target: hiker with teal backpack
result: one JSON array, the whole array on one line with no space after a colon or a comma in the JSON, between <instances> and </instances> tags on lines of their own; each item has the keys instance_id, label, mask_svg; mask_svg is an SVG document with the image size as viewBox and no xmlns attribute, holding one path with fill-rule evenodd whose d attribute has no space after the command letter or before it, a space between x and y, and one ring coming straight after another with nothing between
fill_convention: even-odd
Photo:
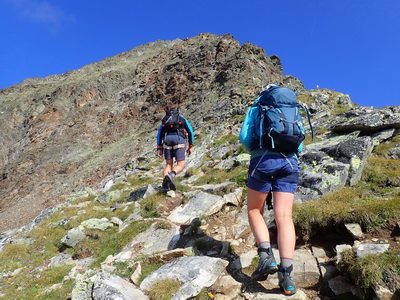
<instances>
[{"instance_id":1,"label":"hiker with teal backpack","mask_svg":"<svg viewBox=\"0 0 400 300\"><path fill-rule=\"evenodd\" d=\"M299 179L299 172L297 158L303 147L302 141L305 137L305 129L299 112L299 108L305 108L310 122L308 111L306 108L297 103L295 93L290 89L270 84L251 105L246 114L239 136L241 142L251 154L251 158L248 171L247 196L248 216L250 227L258 245L259 263L251 278L258 281L266 280L268 275L278 272L279 285L286 295L292 295L296 293L296 288L293 275L293 262L296 239L292 213L295 192ZM277 228L277 241L280 258L280 264L278 265L272 251L269 232L263 216L264 209L267 197L273 195L274 216Z\"/></svg>"},{"instance_id":2,"label":"hiker with teal backpack","mask_svg":"<svg viewBox=\"0 0 400 300\"><path fill-rule=\"evenodd\" d=\"M159 127L157 137L157 155L161 158L164 156L166 163L163 173L163 180L162 187L163 191L176 190L176 185L175 176L181 172L182 172L185 167L185 151L189 157L192 153L192 149L194 144L194 132L190 123L183 116L179 109L167 108L165 116L162 119L162 123ZM173 167L174 161L174 157L177 164Z\"/></svg>"}]
</instances>

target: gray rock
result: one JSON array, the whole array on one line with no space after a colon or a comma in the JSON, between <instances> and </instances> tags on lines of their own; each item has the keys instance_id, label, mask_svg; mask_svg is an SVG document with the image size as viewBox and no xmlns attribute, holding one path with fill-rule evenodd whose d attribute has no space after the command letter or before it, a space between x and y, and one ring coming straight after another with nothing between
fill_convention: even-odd
<instances>
[{"instance_id":1,"label":"gray rock","mask_svg":"<svg viewBox=\"0 0 400 300\"><path fill-rule=\"evenodd\" d=\"M340 275L336 277L329 280L328 282L329 286L335 295L338 295L352 292L353 288L352 284L348 282L344 276Z\"/></svg>"},{"instance_id":2,"label":"gray rock","mask_svg":"<svg viewBox=\"0 0 400 300\"><path fill-rule=\"evenodd\" d=\"M376 300L391 300L396 299L395 297L395 293L390 290L385 286L381 284L379 284L374 287L373 288L374 291L376 295Z\"/></svg>"},{"instance_id":3,"label":"gray rock","mask_svg":"<svg viewBox=\"0 0 400 300\"><path fill-rule=\"evenodd\" d=\"M317 198L327 193L343 187L346 185L355 185L359 181L367 159L371 153L373 148L373 143L371 137L358 137L358 132L353 133L345 136L337 136L328 138L321 142L311 144L306 147L300 158L300 165L301 170L298 191L296 195L296 200L301 202Z\"/></svg>"},{"instance_id":4,"label":"gray rock","mask_svg":"<svg viewBox=\"0 0 400 300\"><path fill-rule=\"evenodd\" d=\"M78 276L71 294L71 300L92 300L92 292L94 284L93 280L87 276L83 275Z\"/></svg>"},{"instance_id":5,"label":"gray rock","mask_svg":"<svg viewBox=\"0 0 400 300\"><path fill-rule=\"evenodd\" d=\"M97 229L103 231L105 231L113 227L115 225L106 218L99 219L95 218L94 218L83 221L80 225L80 226L83 230L86 229Z\"/></svg>"},{"instance_id":6,"label":"gray rock","mask_svg":"<svg viewBox=\"0 0 400 300\"><path fill-rule=\"evenodd\" d=\"M162 266L143 280L140 286L141 289L147 291L158 281L170 279L171 280L176 280L182 283L181 287L177 293L172 299L186 299L197 296L204 287L210 287L217 279L228 264L228 262L224 260L205 256L200 257L181 257L173 260Z\"/></svg>"},{"instance_id":7,"label":"gray rock","mask_svg":"<svg viewBox=\"0 0 400 300\"><path fill-rule=\"evenodd\" d=\"M96 193L92 188L86 187L82 187L78 192L71 194L65 198L69 202L71 202L78 199L84 198L95 195Z\"/></svg>"},{"instance_id":8,"label":"gray rock","mask_svg":"<svg viewBox=\"0 0 400 300\"><path fill-rule=\"evenodd\" d=\"M189 201L186 205L175 208L167 218L173 222L183 224L197 217L208 216L213 214L220 210L225 203L224 198L219 196L197 191L184 194L191 199Z\"/></svg>"},{"instance_id":9,"label":"gray rock","mask_svg":"<svg viewBox=\"0 0 400 300\"><path fill-rule=\"evenodd\" d=\"M174 237L179 234L179 227L169 223L170 229L159 228L156 220L150 228L143 232L139 234L133 239L131 243L126 246L118 255L114 258L119 261L126 261L126 260L144 255L150 255L159 252L170 250L170 244ZM168 223L167 221L161 220L161 222Z\"/></svg>"},{"instance_id":10,"label":"gray rock","mask_svg":"<svg viewBox=\"0 0 400 300\"><path fill-rule=\"evenodd\" d=\"M108 204L114 202L120 198L124 191L121 189L118 190L108 191L95 198L95 200L102 204Z\"/></svg>"},{"instance_id":11,"label":"gray rock","mask_svg":"<svg viewBox=\"0 0 400 300\"><path fill-rule=\"evenodd\" d=\"M399 159L400 157L400 147L394 147L396 148L392 148L390 151L390 154L391 158L395 159Z\"/></svg>"},{"instance_id":12,"label":"gray rock","mask_svg":"<svg viewBox=\"0 0 400 300\"><path fill-rule=\"evenodd\" d=\"M67 264L73 264L75 263L73 259L71 254L64 253L60 253L60 254L50 259L50 262L49 267L53 267L52 266L56 267L61 266Z\"/></svg>"},{"instance_id":13,"label":"gray rock","mask_svg":"<svg viewBox=\"0 0 400 300\"><path fill-rule=\"evenodd\" d=\"M356 253L358 258L360 258L369 255L374 255L382 253L388 250L390 245L388 244L359 244L356 248Z\"/></svg>"},{"instance_id":14,"label":"gray rock","mask_svg":"<svg viewBox=\"0 0 400 300\"><path fill-rule=\"evenodd\" d=\"M320 272L319 267L315 258L311 251L308 249L296 249L294 255L294 275L296 279L296 282L299 287L306 287L314 285L318 283L320 279Z\"/></svg>"},{"instance_id":15,"label":"gray rock","mask_svg":"<svg viewBox=\"0 0 400 300\"><path fill-rule=\"evenodd\" d=\"M363 237L363 233L360 225L355 223L351 223L353 224L345 224L345 226L346 228L353 237L353 238L357 239L361 239Z\"/></svg>"},{"instance_id":16,"label":"gray rock","mask_svg":"<svg viewBox=\"0 0 400 300\"><path fill-rule=\"evenodd\" d=\"M68 231L66 235L61 239L61 243L69 247L74 247L82 240L86 237L85 233L84 232L81 228L77 227L79 228L74 228Z\"/></svg>"},{"instance_id":17,"label":"gray rock","mask_svg":"<svg viewBox=\"0 0 400 300\"><path fill-rule=\"evenodd\" d=\"M374 143L378 143L378 144L391 138L393 135L395 131L395 128L391 128L391 129L384 130L376 133L374 134L372 134L372 138L374 142Z\"/></svg>"},{"instance_id":18,"label":"gray rock","mask_svg":"<svg viewBox=\"0 0 400 300\"><path fill-rule=\"evenodd\" d=\"M93 300L149 300L150 298L137 288L131 283L125 280L118 276L100 272L96 276L94 281L93 292Z\"/></svg>"},{"instance_id":19,"label":"gray rock","mask_svg":"<svg viewBox=\"0 0 400 300\"><path fill-rule=\"evenodd\" d=\"M364 134L372 134L386 129L395 128L400 128L400 106L393 106L380 109L373 109L366 107L355 107L349 111L337 116L331 123L332 132L340 133L351 132L359 129Z\"/></svg>"},{"instance_id":20,"label":"gray rock","mask_svg":"<svg viewBox=\"0 0 400 300\"><path fill-rule=\"evenodd\" d=\"M157 193L158 193L158 188L157 186L149 185L148 184L146 191L143 196L144 199L148 197Z\"/></svg>"}]
</instances>

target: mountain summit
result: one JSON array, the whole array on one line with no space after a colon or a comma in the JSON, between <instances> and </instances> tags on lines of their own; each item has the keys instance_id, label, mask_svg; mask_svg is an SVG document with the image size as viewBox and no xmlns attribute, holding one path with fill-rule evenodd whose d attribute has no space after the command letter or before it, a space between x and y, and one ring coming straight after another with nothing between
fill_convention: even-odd
<instances>
[{"instance_id":1,"label":"mountain summit","mask_svg":"<svg viewBox=\"0 0 400 300\"><path fill-rule=\"evenodd\" d=\"M246 108L245 103L256 95L267 82L284 82L282 67L278 56L267 56L263 49L248 43L241 45L230 35L201 34L190 39L153 42L104 60L64 74L26 80L20 84L0 90L0 120L2 127L0 134L1 143L0 148L0 231L24 225L46 208L62 200L63 195L86 185L98 185L105 178L127 164L138 166L141 162L155 159L154 150L156 129L166 105L179 105L197 129L213 127L220 120L236 114L242 115Z\"/></svg>"}]
</instances>

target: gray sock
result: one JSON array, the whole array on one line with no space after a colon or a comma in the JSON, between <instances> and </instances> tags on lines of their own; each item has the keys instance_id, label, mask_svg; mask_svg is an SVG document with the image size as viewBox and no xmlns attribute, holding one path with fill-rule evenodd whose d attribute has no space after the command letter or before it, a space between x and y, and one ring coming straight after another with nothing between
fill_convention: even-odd
<instances>
[{"instance_id":1,"label":"gray sock","mask_svg":"<svg viewBox=\"0 0 400 300\"><path fill-rule=\"evenodd\" d=\"M258 248L260 248L267 249L271 247L271 246L270 242L263 242L259 244ZM267 252L263 251L261 252L259 252L260 259L263 259L269 256L269 254ZM272 254L272 250L271 248L271 252Z\"/></svg>"},{"instance_id":2,"label":"gray sock","mask_svg":"<svg viewBox=\"0 0 400 300\"><path fill-rule=\"evenodd\" d=\"M283 258L281 258L281 264L280 264L282 268L287 268L291 266L292 264L293 266L293 259ZM293 268L291 272L290 271L290 276L293 277Z\"/></svg>"}]
</instances>

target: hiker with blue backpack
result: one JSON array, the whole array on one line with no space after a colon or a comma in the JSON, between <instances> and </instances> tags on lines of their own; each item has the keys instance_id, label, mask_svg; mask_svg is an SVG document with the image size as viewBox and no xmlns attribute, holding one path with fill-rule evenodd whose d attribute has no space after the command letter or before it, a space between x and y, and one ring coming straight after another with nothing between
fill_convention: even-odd
<instances>
[{"instance_id":1,"label":"hiker with blue backpack","mask_svg":"<svg viewBox=\"0 0 400 300\"><path fill-rule=\"evenodd\" d=\"M194 143L194 132L190 123L183 116L179 109L170 108L166 108L166 113L162 120L158 130L157 139L157 155L161 158L165 157L166 163L163 173L163 180L162 187L163 191L174 190L177 188L175 178L176 175L183 171L185 167L185 151L188 156L192 155L192 150ZM176 165L173 166L175 157Z\"/></svg>"},{"instance_id":2,"label":"hiker with blue backpack","mask_svg":"<svg viewBox=\"0 0 400 300\"><path fill-rule=\"evenodd\" d=\"M296 239L292 213L295 192L299 180L298 155L302 150L305 131L299 109L305 108L309 119L308 109L297 103L296 95L292 90L276 85L269 85L250 106L246 114L239 136L241 142L251 154L251 158L248 171L247 194L248 217L250 227L257 243L259 259L259 263L251 278L258 281L266 280L268 275L278 272L279 285L286 295L292 295L296 293L296 288L293 275L293 262ZM273 195L274 216L277 228L277 241L280 258L280 264L278 265L272 251L270 237L267 225L264 220L263 215L267 197ZM310 126L312 131L311 121Z\"/></svg>"}]
</instances>

